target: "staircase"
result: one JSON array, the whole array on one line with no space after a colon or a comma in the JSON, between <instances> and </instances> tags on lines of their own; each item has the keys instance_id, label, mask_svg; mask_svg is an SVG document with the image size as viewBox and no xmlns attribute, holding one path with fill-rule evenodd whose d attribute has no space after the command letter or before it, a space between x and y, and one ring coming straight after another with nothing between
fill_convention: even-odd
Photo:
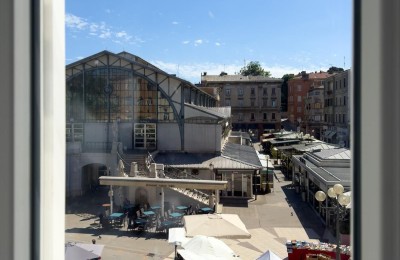
<instances>
[{"instance_id":1,"label":"staircase","mask_svg":"<svg viewBox=\"0 0 400 260\"><path fill-rule=\"evenodd\" d=\"M148 170L146 164L146 162L147 154L143 153L144 154L123 154L122 157L125 167L125 171L128 175L130 172L131 168L131 164L132 162L136 162L138 166L138 170L140 174L141 173L140 175L146 174L147 175Z\"/></svg>"},{"instance_id":2,"label":"staircase","mask_svg":"<svg viewBox=\"0 0 400 260\"><path fill-rule=\"evenodd\" d=\"M191 199L208 207L209 205L209 195L197 190L192 190L181 188L170 188L181 194Z\"/></svg>"}]
</instances>

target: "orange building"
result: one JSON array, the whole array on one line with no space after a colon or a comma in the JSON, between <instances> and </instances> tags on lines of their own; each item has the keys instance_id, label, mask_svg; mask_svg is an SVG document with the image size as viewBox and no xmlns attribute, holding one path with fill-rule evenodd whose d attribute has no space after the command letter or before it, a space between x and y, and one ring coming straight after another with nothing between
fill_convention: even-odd
<instances>
[{"instance_id":1,"label":"orange building","mask_svg":"<svg viewBox=\"0 0 400 260\"><path fill-rule=\"evenodd\" d=\"M310 89L316 87L323 86L323 81L328 77L332 75L324 71L307 73L303 71L288 81L288 119L292 125L297 126L297 131L305 131L304 123L305 119L304 113L307 94Z\"/></svg>"}]
</instances>

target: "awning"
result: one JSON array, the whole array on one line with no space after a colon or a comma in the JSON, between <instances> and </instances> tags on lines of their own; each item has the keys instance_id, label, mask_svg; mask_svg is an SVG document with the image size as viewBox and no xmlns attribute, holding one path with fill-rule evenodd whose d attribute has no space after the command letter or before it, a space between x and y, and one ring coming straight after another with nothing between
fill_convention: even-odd
<instances>
[{"instance_id":1,"label":"awning","mask_svg":"<svg viewBox=\"0 0 400 260\"><path fill-rule=\"evenodd\" d=\"M326 137L324 138L329 138L329 139L333 137L335 134L336 136L336 131L325 131L324 136Z\"/></svg>"}]
</instances>

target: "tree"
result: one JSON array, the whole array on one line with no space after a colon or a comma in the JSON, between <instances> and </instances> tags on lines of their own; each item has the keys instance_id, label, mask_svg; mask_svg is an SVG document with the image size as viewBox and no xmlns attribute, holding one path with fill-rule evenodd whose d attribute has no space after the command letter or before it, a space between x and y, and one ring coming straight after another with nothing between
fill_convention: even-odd
<instances>
[{"instance_id":1,"label":"tree","mask_svg":"<svg viewBox=\"0 0 400 260\"><path fill-rule=\"evenodd\" d=\"M268 71L264 70L258 61L251 61L251 62L241 69L239 73L240 74L244 76L263 76L270 77L271 75L272 74Z\"/></svg>"},{"instance_id":2,"label":"tree","mask_svg":"<svg viewBox=\"0 0 400 260\"><path fill-rule=\"evenodd\" d=\"M331 66L328 70L327 72L330 74L331 74L339 72L343 72L344 70L343 68L335 67L336 66Z\"/></svg>"},{"instance_id":3,"label":"tree","mask_svg":"<svg viewBox=\"0 0 400 260\"><path fill-rule=\"evenodd\" d=\"M288 98L288 81L293 78L294 78L294 74L284 74L282 78L283 80L281 88L281 111L287 111L287 106L288 106L287 102Z\"/></svg>"}]
</instances>

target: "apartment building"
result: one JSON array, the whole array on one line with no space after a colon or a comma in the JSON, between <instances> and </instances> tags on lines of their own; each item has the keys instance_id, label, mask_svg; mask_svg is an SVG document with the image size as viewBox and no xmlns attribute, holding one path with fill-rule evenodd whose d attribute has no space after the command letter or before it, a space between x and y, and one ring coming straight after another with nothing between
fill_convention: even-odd
<instances>
[{"instance_id":1,"label":"apartment building","mask_svg":"<svg viewBox=\"0 0 400 260\"><path fill-rule=\"evenodd\" d=\"M281 128L281 85L284 80L262 76L225 75L223 72L221 75L207 75L205 72L201 77L201 84L202 88L207 88L211 87L217 89L218 98L220 106L231 107L232 127L235 130L254 130L258 135L262 134L265 129L269 129L273 130Z\"/></svg>"},{"instance_id":2,"label":"apartment building","mask_svg":"<svg viewBox=\"0 0 400 260\"><path fill-rule=\"evenodd\" d=\"M323 140L327 142L339 144L345 147L350 147L350 99L351 85L350 70L347 70L340 73L335 74L327 78L324 83L324 103L325 101L324 113Z\"/></svg>"},{"instance_id":3,"label":"apartment building","mask_svg":"<svg viewBox=\"0 0 400 260\"><path fill-rule=\"evenodd\" d=\"M288 81L288 119L293 125L297 125L297 130L305 132L306 130L306 125L304 124L305 118L305 101L308 95L308 91L313 87L322 86L325 79L331 75L326 72L314 72L308 73L305 71L303 71L296 76Z\"/></svg>"},{"instance_id":4,"label":"apartment building","mask_svg":"<svg viewBox=\"0 0 400 260\"><path fill-rule=\"evenodd\" d=\"M304 117L305 133L309 134L313 136L318 139L321 139L322 135L324 115L324 85L319 85L317 86L312 86L310 90L309 90L305 99L305 112Z\"/></svg>"}]
</instances>

